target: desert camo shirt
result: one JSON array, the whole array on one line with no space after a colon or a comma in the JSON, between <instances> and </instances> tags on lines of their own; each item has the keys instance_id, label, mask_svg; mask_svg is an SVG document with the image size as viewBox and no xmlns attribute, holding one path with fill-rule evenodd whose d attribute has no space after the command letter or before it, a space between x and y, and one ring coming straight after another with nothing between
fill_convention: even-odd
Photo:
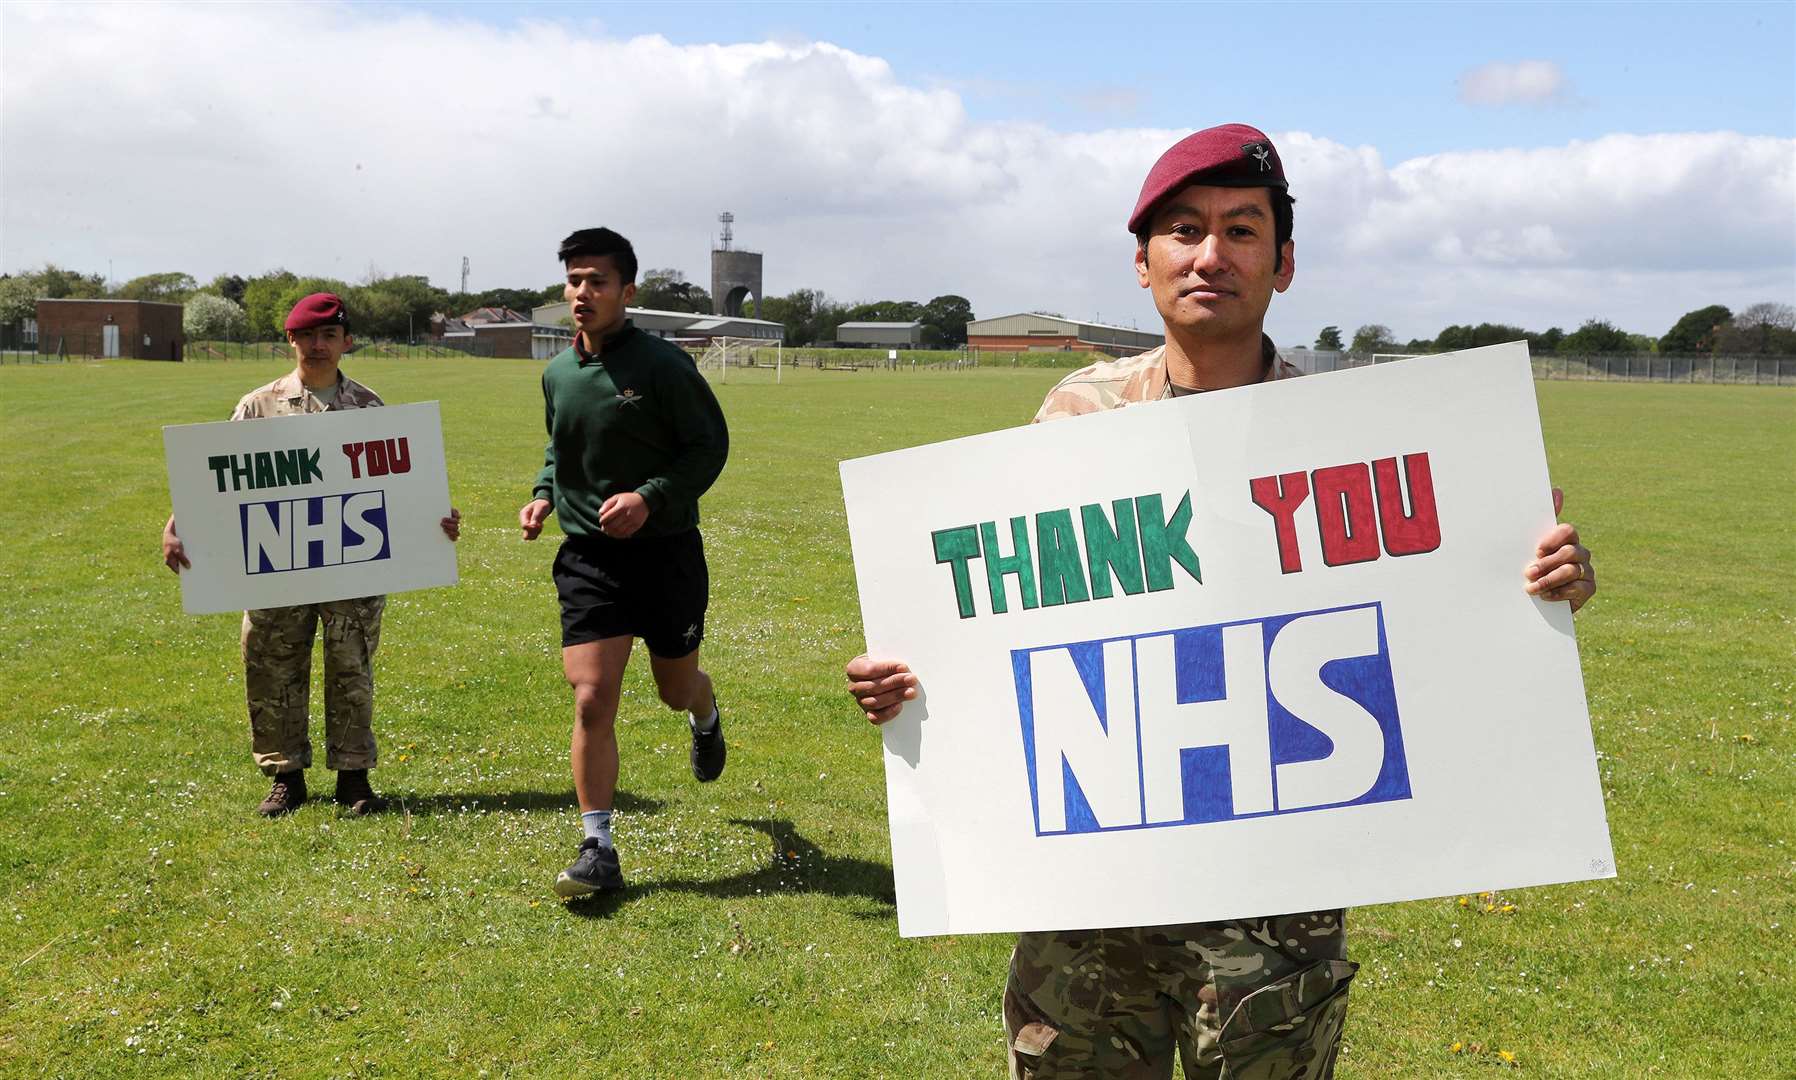
<instances>
[{"instance_id":1,"label":"desert camo shirt","mask_svg":"<svg viewBox=\"0 0 1796 1080\"><path fill-rule=\"evenodd\" d=\"M1050 391L1032 422L1040 422L1107 410L1143 402L1163 400L1174 396L1165 361L1165 349L1164 345L1138 355L1111 361L1101 361L1074 372L1062 380ZM1262 355L1266 369L1260 383L1301 376L1304 372L1280 358L1270 338L1262 334Z\"/></svg>"},{"instance_id":2,"label":"desert camo shirt","mask_svg":"<svg viewBox=\"0 0 1796 1080\"><path fill-rule=\"evenodd\" d=\"M335 400L328 405L305 388L297 372L291 372L244 395L233 410L230 420L253 419L382 406L385 402L373 391L340 372Z\"/></svg>"}]
</instances>

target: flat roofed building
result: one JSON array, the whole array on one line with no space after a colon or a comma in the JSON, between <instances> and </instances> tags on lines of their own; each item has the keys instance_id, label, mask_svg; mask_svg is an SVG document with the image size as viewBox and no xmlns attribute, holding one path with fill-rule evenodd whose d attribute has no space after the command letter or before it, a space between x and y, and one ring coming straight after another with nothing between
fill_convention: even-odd
<instances>
[{"instance_id":1,"label":"flat roofed building","mask_svg":"<svg viewBox=\"0 0 1796 1080\"><path fill-rule=\"evenodd\" d=\"M838 346L849 347L857 346L870 347L903 347L912 348L920 346L922 325L919 321L894 322L863 321L859 322L844 322L837 327L835 341Z\"/></svg>"},{"instance_id":2,"label":"flat roofed building","mask_svg":"<svg viewBox=\"0 0 1796 1080\"><path fill-rule=\"evenodd\" d=\"M180 304L120 299L38 299L36 303L39 353L178 361L182 360L185 340L183 324L184 306Z\"/></svg>"},{"instance_id":3,"label":"flat roofed building","mask_svg":"<svg viewBox=\"0 0 1796 1080\"><path fill-rule=\"evenodd\" d=\"M1096 351L1118 356L1137 354L1164 344L1164 334L1100 323L1034 313L1017 314L969 321L967 325L968 348L975 351Z\"/></svg>"}]
</instances>

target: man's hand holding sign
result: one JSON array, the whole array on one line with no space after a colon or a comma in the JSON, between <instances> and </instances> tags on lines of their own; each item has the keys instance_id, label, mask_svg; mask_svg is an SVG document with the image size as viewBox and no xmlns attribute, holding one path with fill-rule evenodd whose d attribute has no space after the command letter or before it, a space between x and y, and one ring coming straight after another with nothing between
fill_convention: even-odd
<instances>
[{"instance_id":1,"label":"man's hand holding sign","mask_svg":"<svg viewBox=\"0 0 1796 1080\"><path fill-rule=\"evenodd\" d=\"M1052 391L1035 419L1083 418L842 463L869 652L847 665L850 695L883 733L901 933L1021 931L1003 1003L1014 1076L1165 1075L1177 1051L1190 1075L1331 1076L1355 965L1345 960L1344 906L1613 874L1569 614L1595 591L1588 553L1571 527L1555 525L1525 346L1505 346L1299 380L1261 331L1268 304L1293 281L1292 205L1277 152L1260 131L1234 124L1197 133L1169 150L1150 172L1128 228L1137 238L1135 269L1167 326L1165 347L1073 373ZM1105 971L1098 1002L1080 972Z\"/></svg>"}]
</instances>

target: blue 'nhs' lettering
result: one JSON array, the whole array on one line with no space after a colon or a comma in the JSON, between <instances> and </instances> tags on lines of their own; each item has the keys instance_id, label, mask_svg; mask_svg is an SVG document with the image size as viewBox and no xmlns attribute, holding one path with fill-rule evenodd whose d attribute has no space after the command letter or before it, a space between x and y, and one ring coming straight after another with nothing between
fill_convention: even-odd
<instances>
[{"instance_id":1,"label":"blue 'nhs' lettering","mask_svg":"<svg viewBox=\"0 0 1796 1080\"><path fill-rule=\"evenodd\" d=\"M1367 605L1012 652L1012 659L1037 835L1190 824L1410 798L1410 792L1381 605Z\"/></svg>"},{"instance_id":2,"label":"blue 'nhs' lettering","mask_svg":"<svg viewBox=\"0 0 1796 1080\"><path fill-rule=\"evenodd\" d=\"M239 506L245 569L249 576L373 561L390 557L384 493L377 491L249 503Z\"/></svg>"}]
</instances>

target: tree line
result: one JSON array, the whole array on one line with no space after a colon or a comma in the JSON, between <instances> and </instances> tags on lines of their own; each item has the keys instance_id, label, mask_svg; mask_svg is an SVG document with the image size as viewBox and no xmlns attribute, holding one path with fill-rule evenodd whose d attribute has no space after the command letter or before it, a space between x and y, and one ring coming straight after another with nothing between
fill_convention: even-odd
<instances>
[{"instance_id":1,"label":"tree line","mask_svg":"<svg viewBox=\"0 0 1796 1080\"><path fill-rule=\"evenodd\" d=\"M315 292L332 292L344 297L354 333L374 339L414 339L427 335L433 315L460 317L482 307L508 308L528 315L532 308L564 299L561 281L538 288L495 288L476 293L452 292L432 285L424 275L384 275L372 270L360 284L278 270L249 278L224 273L203 284L184 272L150 273L110 287L102 274L84 274L48 265L39 270L0 277L0 326L11 326L34 316L36 299L124 299L185 304L185 332L191 340L281 340L285 316L297 299ZM820 290L805 288L783 296L756 298L751 316L784 324L787 345L809 345L832 340L841 323L851 321L920 321L924 346L951 347L964 343L972 309L965 297L949 294L928 301L886 300L850 304L830 299ZM660 268L641 273L633 307L708 314L713 306L709 293L676 269Z\"/></svg>"},{"instance_id":2,"label":"tree line","mask_svg":"<svg viewBox=\"0 0 1796 1080\"><path fill-rule=\"evenodd\" d=\"M1533 355L1555 354L1656 353L1667 355L1796 355L1796 306L1763 301L1736 313L1717 303L1684 314L1665 334L1657 338L1625 332L1606 320L1591 318L1569 334L1555 326L1539 333L1508 324L1449 325L1432 339L1416 338L1400 343L1387 325L1362 325L1345 344L1339 326L1325 326L1313 345L1317 350L1350 352L1355 354L1448 352L1525 339Z\"/></svg>"},{"instance_id":3,"label":"tree line","mask_svg":"<svg viewBox=\"0 0 1796 1080\"><path fill-rule=\"evenodd\" d=\"M436 313L462 314L481 307L507 307L528 312L531 307L561 298L561 283L537 289L498 288L476 293L451 292L432 285L424 275L382 275L372 270L362 283L354 284L334 278L298 275L283 269L248 278L223 273L203 285L184 271L147 274L109 288L101 275L85 275L48 265L39 271L0 277L0 325L9 325L32 315L36 298L124 299L185 304L185 330L189 339L280 340L286 315L297 300L313 292L333 292L344 298L354 332L368 337L398 339L425 335Z\"/></svg>"}]
</instances>

